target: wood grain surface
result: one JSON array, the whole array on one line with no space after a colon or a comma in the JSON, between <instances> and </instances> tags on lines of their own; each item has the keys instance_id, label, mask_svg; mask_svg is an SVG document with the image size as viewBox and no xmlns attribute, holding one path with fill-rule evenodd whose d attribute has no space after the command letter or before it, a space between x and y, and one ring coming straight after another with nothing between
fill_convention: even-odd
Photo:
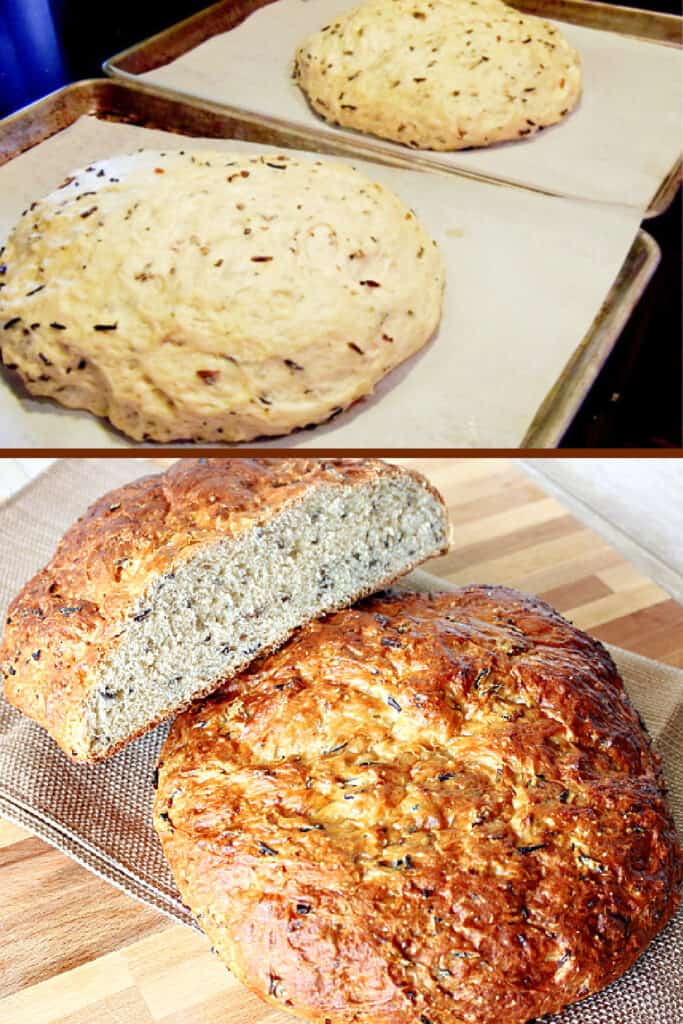
<instances>
[{"instance_id":1,"label":"wood grain surface","mask_svg":"<svg viewBox=\"0 0 683 1024\"><path fill-rule=\"evenodd\" d=\"M23 829L0 819L0 1023L9 1024L282 1024L293 1019L263 1005L235 982L198 933L177 924L115 889ZM683 609L507 460L469 458L401 460L423 471L446 496L455 530L453 551L424 568L455 583L476 582L503 583L540 594L581 627L610 642L673 665L683 666Z\"/></svg>"}]
</instances>

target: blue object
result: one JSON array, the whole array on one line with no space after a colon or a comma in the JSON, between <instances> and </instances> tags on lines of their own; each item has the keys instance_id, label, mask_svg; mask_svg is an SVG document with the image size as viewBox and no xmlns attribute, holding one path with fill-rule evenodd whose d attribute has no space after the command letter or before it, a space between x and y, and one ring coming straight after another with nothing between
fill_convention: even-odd
<instances>
[{"instance_id":1,"label":"blue object","mask_svg":"<svg viewBox=\"0 0 683 1024\"><path fill-rule=\"evenodd\" d=\"M61 86L68 80L68 71L56 24L62 4L60 0L0 0L0 117Z\"/></svg>"}]
</instances>

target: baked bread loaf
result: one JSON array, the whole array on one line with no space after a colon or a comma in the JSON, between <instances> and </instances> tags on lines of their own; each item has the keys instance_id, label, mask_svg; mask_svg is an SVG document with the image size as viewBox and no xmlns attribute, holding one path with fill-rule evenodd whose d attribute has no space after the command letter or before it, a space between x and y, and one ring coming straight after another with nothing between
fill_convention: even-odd
<instances>
[{"instance_id":1,"label":"baked bread loaf","mask_svg":"<svg viewBox=\"0 0 683 1024\"><path fill-rule=\"evenodd\" d=\"M563 118L577 104L581 89L580 57L551 23L522 13L499 0L367 0L303 42L295 54L294 77L316 112L332 123L422 149L457 150L528 137Z\"/></svg>"},{"instance_id":2,"label":"baked bread loaf","mask_svg":"<svg viewBox=\"0 0 683 1024\"><path fill-rule=\"evenodd\" d=\"M246 985L273 1005L322 1024L520 1024L593 993L623 973L670 918L679 900L681 853L665 798L660 765L607 651L538 600L501 587L471 586L449 594L378 596L305 627L283 647L180 716L173 725L160 758L155 825L180 892L221 957Z\"/></svg>"},{"instance_id":3,"label":"baked bread loaf","mask_svg":"<svg viewBox=\"0 0 683 1024\"><path fill-rule=\"evenodd\" d=\"M0 346L4 364L17 371L30 392L101 416L135 440L237 441L284 433L327 420L373 390L379 380L423 346L438 327L445 271L439 251L415 216L394 194L346 165L277 155L258 156L189 150L162 153L145 151L97 163L70 175L62 187L28 209L12 233L2 259L6 267L0 298Z\"/></svg>"},{"instance_id":4,"label":"baked bread loaf","mask_svg":"<svg viewBox=\"0 0 683 1024\"><path fill-rule=\"evenodd\" d=\"M88 762L100 760L221 683L261 653L283 642L296 628L315 616L353 602L448 547L447 515L439 494L419 475L376 460L183 459L162 474L144 478L102 497L65 535L50 563L28 582L9 607L0 659L6 699L44 727L73 760Z\"/></svg>"}]
</instances>

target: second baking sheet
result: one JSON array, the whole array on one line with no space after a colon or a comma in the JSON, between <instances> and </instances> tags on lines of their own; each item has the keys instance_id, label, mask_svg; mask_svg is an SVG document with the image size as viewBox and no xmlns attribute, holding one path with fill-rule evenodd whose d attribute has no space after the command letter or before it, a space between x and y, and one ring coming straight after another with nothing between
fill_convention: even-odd
<instances>
[{"instance_id":1,"label":"second baking sheet","mask_svg":"<svg viewBox=\"0 0 683 1024\"><path fill-rule=\"evenodd\" d=\"M426 174L354 160L353 164L397 193L418 215L444 252L448 273L443 321L431 345L380 383L376 393L326 425L259 444L264 447L383 447L518 446L534 415L598 313L638 229L639 213L632 209L554 198L452 176ZM70 170L96 159L145 146L163 149L197 147L262 152L273 148L229 140L201 140L135 126L85 117L0 168L0 237L4 237L23 209L37 196L56 187ZM0 445L19 447L109 447L129 444L124 438L88 414L64 410L48 401L32 399L6 378L0 389Z\"/></svg>"},{"instance_id":2,"label":"second baking sheet","mask_svg":"<svg viewBox=\"0 0 683 1024\"><path fill-rule=\"evenodd\" d=\"M459 168L555 193L633 205L644 211L681 153L681 118L683 111L682 52L676 48L562 22L554 23L582 56L583 95L578 109L561 124L527 140L479 149L449 153L414 151L377 138L328 125L312 111L299 88L292 82L291 71L295 48L312 33L356 5L353 0L279 0L254 12L235 28L210 39L166 65L139 76L142 82L299 126L392 151L453 170ZM121 73L116 57L107 68L116 75Z\"/></svg>"}]
</instances>

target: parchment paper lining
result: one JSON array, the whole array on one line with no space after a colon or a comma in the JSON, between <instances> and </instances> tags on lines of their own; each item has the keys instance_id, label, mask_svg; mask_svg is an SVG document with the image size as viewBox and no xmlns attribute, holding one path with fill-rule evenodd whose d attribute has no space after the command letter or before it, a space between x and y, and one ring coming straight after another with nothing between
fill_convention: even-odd
<instances>
[{"instance_id":1,"label":"parchment paper lining","mask_svg":"<svg viewBox=\"0 0 683 1024\"><path fill-rule=\"evenodd\" d=\"M680 121L683 108L683 81L680 50L659 44L561 22L553 22L581 55L584 88L580 107L563 123L529 139L486 148L450 153L417 152L436 165L465 169L555 193L632 205L644 211L681 152ZM326 133L336 133L406 154L412 151L390 142L328 125L311 108L291 77L294 53L302 40L357 4L351 0L280 0L255 12L233 30L213 37L169 64L138 76L147 83Z\"/></svg>"}]
</instances>

